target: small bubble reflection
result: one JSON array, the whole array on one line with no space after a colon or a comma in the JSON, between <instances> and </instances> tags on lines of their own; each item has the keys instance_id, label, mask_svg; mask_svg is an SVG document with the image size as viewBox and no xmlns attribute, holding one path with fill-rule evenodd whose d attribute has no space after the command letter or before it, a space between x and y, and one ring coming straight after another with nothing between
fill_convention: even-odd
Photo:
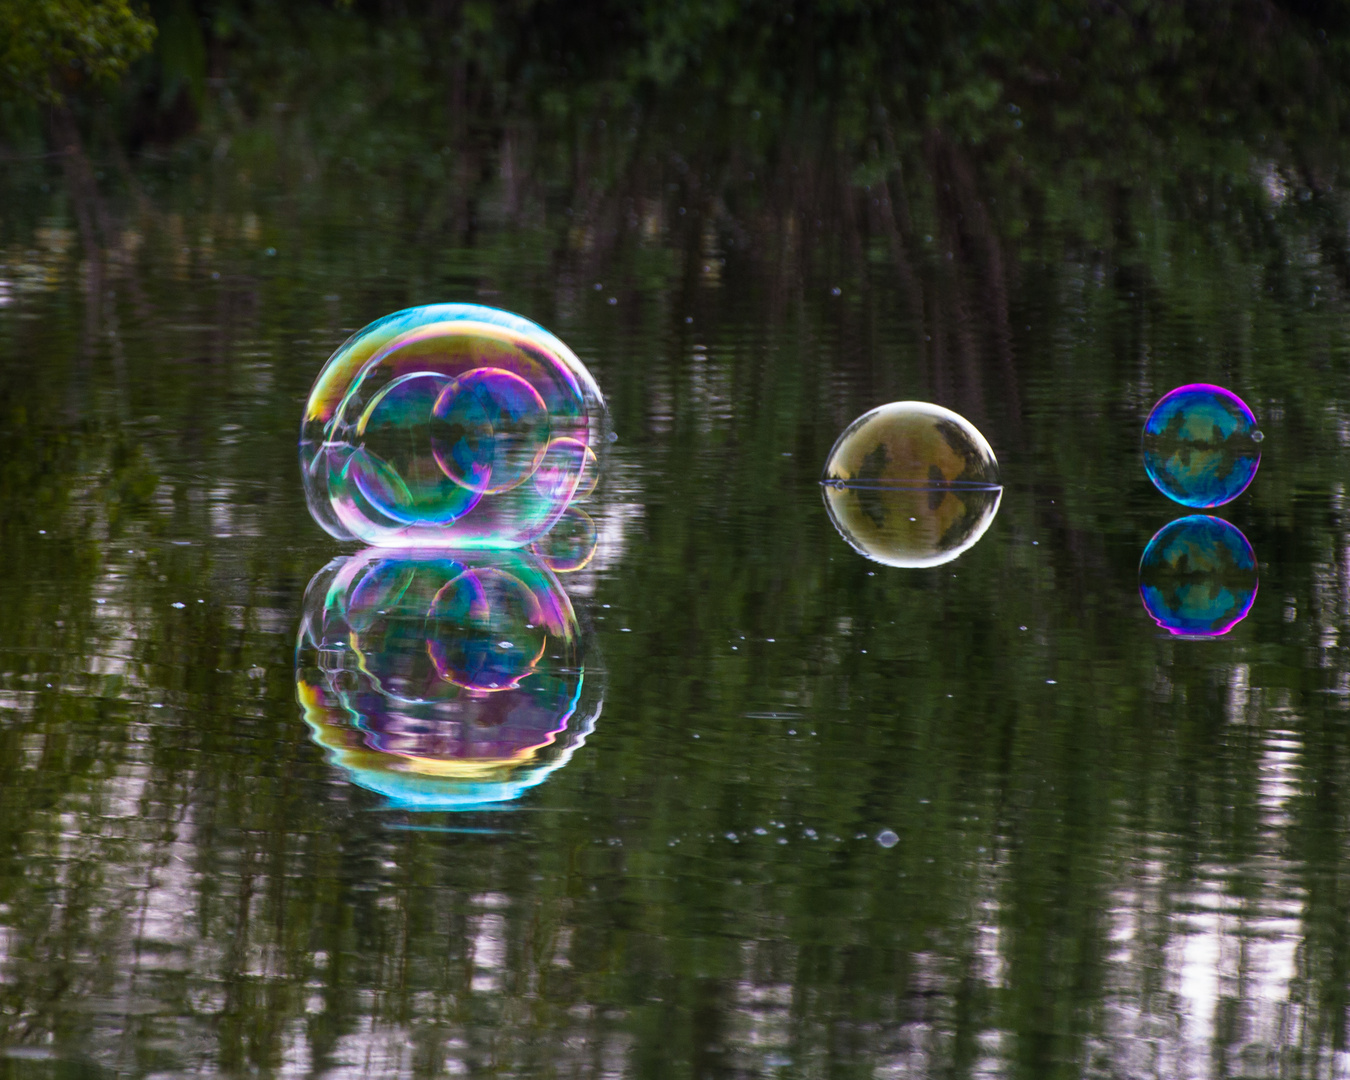
<instances>
[{"instance_id":1,"label":"small bubble reflection","mask_svg":"<svg viewBox=\"0 0 1350 1080\"><path fill-rule=\"evenodd\" d=\"M1157 624L1178 637L1216 637L1224 635L1247 616L1253 606L1259 583L1255 553L1243 533L1229 522L1208 515L1191 515L1174 520L1157 532L1145 548L1139 566L1139 590L1144 607Z\"/></svg>"}]
</instances>

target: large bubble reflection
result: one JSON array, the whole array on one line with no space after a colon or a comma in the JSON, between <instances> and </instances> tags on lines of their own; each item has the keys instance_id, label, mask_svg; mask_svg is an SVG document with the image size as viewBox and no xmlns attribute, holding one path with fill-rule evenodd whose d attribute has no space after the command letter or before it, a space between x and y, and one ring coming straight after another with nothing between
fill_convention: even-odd
<instances>
[{"instance_id":1,"label":"large bubble reflection","mask_svg":"<svg viewBox=\"0 0 1350 1080\"><path fill-rule=\"evenodd\" d=\"M572 605L554 574L536 557L523 552L370 549L332 562L313 578L306 595L296 657L297 693L314 738L353 781L388 798L393 805L411 810L462 810L514 800L567 762L593 728L602 703L595 673L585 665L584 642Z\"/></svg>"},{"instance_id":2,"label":"large bubble reflection","mask_svg":"<svg viewBox=\"0 0 1350 1080\"><path fill-rule=\"evenodd\" d=\"M301 432L300 457L308 504L314 517L333 536L387 547L436 546L461 548L525 546L547 532L571 502L594 487L597 471L596 447L604 420L604 400L586 368L560 340L527 319L485 306L448 304L414 308L385 317L360 330L333 354L316 380L307 403Z\"/></svg>"},{"instance_id":3,"label":"large bubble reflection","mask_svg":"<svg viewBox=\"0 0 1350 1080\"><path fill-rule=\"evenodd\" d=\"M879 406L854 421L839 437L829 455L822 479L824 499L830 518L844 539L863 555L884 565L913 568L937 566L955 559L981 539L997 512L1002 494L996 457L979 430L958 414L935 404L909 401Z\"/></svg>"},{"instance_id":4,"label":"large bubble reflection","mask_svg":"<svg viewBox=\"0 0 1350 1080\"><path fill-rule=\"evenodd\" d=\"M1250 612L1258 589L1258 572L1254 550L1239 529L1220 518L1204 515L1191 515L1174 520L1160 530L1147 544L1139 565L1139 588L1144 607L1156 623L1172 634L1185 637L1216 637L1227 633Z\"/></svg>"}]
</instances>

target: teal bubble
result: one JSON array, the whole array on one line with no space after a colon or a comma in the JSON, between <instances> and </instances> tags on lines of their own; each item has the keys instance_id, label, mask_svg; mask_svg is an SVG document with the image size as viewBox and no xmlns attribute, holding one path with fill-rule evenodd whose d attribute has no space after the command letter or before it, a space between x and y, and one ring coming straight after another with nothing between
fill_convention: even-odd
<instances>
[{"instance_id":1,"label":"teal bubble","mask_svg":"<svg viewBox=\"0 0 1350 1080\"><path fill-rule=\"evenodd\" d=\"M1197 383L1176 388L1157 402L1145 423L1142 438L1145 469L1150 479L1165 496L1183 505L1196 508L1217 507L1235 499L1249 486L1259 466L1262 437L1250 408L1235 394L1219 386Z\"/></svg>"}]
</instances>

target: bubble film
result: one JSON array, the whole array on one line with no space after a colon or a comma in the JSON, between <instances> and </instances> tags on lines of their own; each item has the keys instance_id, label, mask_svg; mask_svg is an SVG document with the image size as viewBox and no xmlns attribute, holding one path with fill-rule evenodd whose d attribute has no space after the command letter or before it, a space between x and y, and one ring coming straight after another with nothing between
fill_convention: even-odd
<instances>
[{"instance_id":1,"label":"bubble film","mask_svg":"<svg viewBox=\"0 0 1350 1080\"><path fill-rule=\"evenodd\" d=\"M595 486L604 414L603 398L586 368L561 341L527 319L484 306L447 304L414 308L387 316L359 331L336 351L319 374L306 404L300 439L300 460L308 504L315 519L334 537L387 547L436 546L462 548L525 546L548 531L572 500L585 496Z\"/></svg>"},{"instance_id":2,"label":"bubble film","mask_svg":"<svg viewBox=\"0 0 1350 1080\"><path fill-rule=\"evenodd\" d=\"M1239 397L1219 386L1197 383L1176 388L1157 402L1144 425L1142 441L1145 469L1153 484L1169 498L1187 507L1204 508L1219 506L1233 500L1247 488L1259 467L1262 433L1257 429L1254 414Z\"/></svg>"},{"instance_id":3,"label":"bubble film","mask_svg":"<svg viewBox=\"0 0 1350 1080\"><path fill-rule=\"evenodd\" d=\"M297 695L314 738L355 783L384 796L395 806L413 810L461 810L514 800L566 763L592 730L601 705L601 691L585 660L585 644L571 602L555 576L537 557L522 551L371 549L331 562L313 578L306 594L296 656Z\"/></svg>"},{"instance_id":4,"label":"bubble film","mask_svg":"<svg viewBox=\"0 0 1350 1080\"><path fill-rule=\"evenodd\" d=\"M856 419L839 437L829 455L822 479L824 499L830 518L844 539L863 555L885 565L911 568L936 566L951 561L975 544L992 523L1001 499L998 465L992 449L978 430L956 412L925 402L898 402L881 406Z\"/></svg>"},{"instance_id":5,"label":"bubble film","mask_svg":"<svg viewBox=\"0 0 1350 1080\"><path fill-rule=\"evenodd\" d=\"M1145 548L1139 567L1140 594L1145 608L1158 625L1178 636L1211 637L1225 634L1249 614L1259 586L1255 553L1246 538L1234 525L1213 516L1193 515L1174 520L1158 532Z\"/></svg>"}]
</instances>

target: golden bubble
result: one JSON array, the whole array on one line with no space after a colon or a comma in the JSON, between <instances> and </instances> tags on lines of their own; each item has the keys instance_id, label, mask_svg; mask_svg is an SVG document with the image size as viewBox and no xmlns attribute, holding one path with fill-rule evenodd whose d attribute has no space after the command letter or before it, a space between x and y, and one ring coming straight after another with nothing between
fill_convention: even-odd
<instances>
[{"instance_id":1,"label":"golden bubble","mask_svg":"<svg viewBox=\"0 0 1350 1080\"><path fill-rule=\"evenodd\" d=\"M845 540L863 555L885 565L910 568L936 566L951 561L975 544L989 527L998 509L1002 494L996 457L981 433L958 413L930 403L909 401L882 405L854 421L835 442L822 477L824 501L832 521Z\"/></svg>"}]
</instances>

